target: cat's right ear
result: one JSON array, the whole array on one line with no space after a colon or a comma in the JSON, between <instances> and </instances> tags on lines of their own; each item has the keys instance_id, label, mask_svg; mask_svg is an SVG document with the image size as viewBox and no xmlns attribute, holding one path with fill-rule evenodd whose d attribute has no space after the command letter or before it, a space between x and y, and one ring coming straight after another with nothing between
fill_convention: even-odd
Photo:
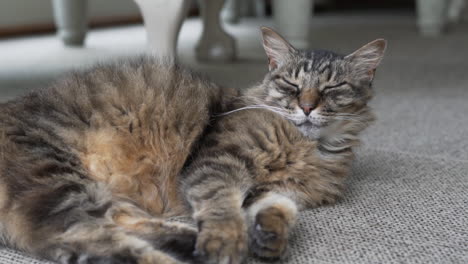
<instances>
[{"instance_id":1,"label":"cat's right ear","mask_svg":"<svg viewBox=\"0 0 468 264\"><path fill-rule=\"evenodd\" d=\"M366 78L372 80L374 76L375 71L377 67L380 63L383 58L386 48L387 44L386 40L382 39L377 39L365 45L356 51L349 55L344 58L352 64L355 74L359 77Z\"/></svg>"},{"instance_id":2,"label":"cat's right ear","mask_svg":"<svg viewBox=\"0 0 468 264\"><path fill-rule=\"evenodd\" d=\"M263 42L263 46L267 55L269 63L269 69L270 71L277 68L278 66L282 64L295 52L295 48L276 32L272 29L267 27L261 27Z\"/></svg>"}]
</instances>

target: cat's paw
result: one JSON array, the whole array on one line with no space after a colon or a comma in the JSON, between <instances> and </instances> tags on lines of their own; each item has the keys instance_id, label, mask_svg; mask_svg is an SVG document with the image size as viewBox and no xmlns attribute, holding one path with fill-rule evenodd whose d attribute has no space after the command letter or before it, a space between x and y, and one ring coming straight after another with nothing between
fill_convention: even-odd
<instances>
[{"instance_id":1,"label":"cat's paw","mask_svg":"<svg viewBox=\"0 0 468 264\"><path fill-rule=\"evenodd\" d=\"M258 212L255 218L255 222L249 227L250 248L251 252L256 256L261 258L274 260L280 258L286 252L290 228L288 222L288 218L285 212L278 208L274 207L268 207Z\"/></svg>"},{"instance_id":2,"label":"cat's paw","mask_svg":"<svg viewBox=\"0 0 468 264\"><path fill-rule=\"evenodd\" d=\"M207 264L239 264L244 260L247 250L247 234L244 219L240 217L235 217L230 219L201 221L199 224L199 232L196 244L196 249L195 254L202 258Z\"/></svg>"}]
</instances>

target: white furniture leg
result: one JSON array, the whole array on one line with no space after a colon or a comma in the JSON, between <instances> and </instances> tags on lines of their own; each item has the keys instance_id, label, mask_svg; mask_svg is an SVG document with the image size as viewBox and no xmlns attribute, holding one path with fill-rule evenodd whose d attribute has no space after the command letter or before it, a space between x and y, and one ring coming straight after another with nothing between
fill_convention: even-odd
<instances>
[{"instance_id":1,"label":"white furniture leg","mask_svg":"<svg viewBox=\"0 0 468 264\"><path fill-rule=\"evenodd\" d=\"M464 0L450 0L450 3L448 7L448 19L450 23L456 23L460 21L463 12L466 4L466 1Z\"/></svg>"},{"instance_id":2,"label":"white furniture leg","mask_svg":"<svg viewBox=\"0 0 468 264\"><path fill-rule=\"evenodd\" d=\"M150 51L153 55L168 58L166 59L176 60L176 49L178 36L182 23L185 18L191 0L135 0L139 7L144 20Z\"/></svg>"},{"instance_id":3,"label":"white furniture leg","mask_svg":"<svg viewBox=\"0 0 468 264\"><path fill-rule=\"evenodd\" d=\"M53 10L55 23L57 28L57 32L58 36L62 39L63 43L68 46L83 46L85 40L87 28L87 0L53 0Z\"/></svg>"},{"instance_id":4,"label":"white furniture leg","mask_svg":"<svg viewBox=\"0 0 468 264\"><path fill-rule=\"evenodd\" d=\"M238 0L226 0L224 7L221 12L221 16L223 20L227 22L227 23L236 24L239 22L240 18L240 5L242 3ZM199 2L203 1L205 0L200 0Z\"/></svg>"},{"instance_id":5,"label":"white furniture leg","mask_svg":"<svg viewBox=\"0 0 468 264\"><path fill-rule=\"evenodd\" d=\"M203 20L203 30L202 35L196 47L196 56L199 61L230 61L235 59L236 55L235 41L234 38L227 34L222 27L220 20L220 12L225 1L223 0L202 0L200 3L201 12Z\"/></svg>"},{"instance_id":6,"label":"white furniture leg","mask_svg":"<svg viewBox=\"0 0 468 264\"><path fill-rule=\"evenodd\" d=\"M417 0L417 7L418 23L419 29L421 34L425 36L437 36L441 34L444 30L446 26L447 22L448 4L449 6L450 1L446 0Z\"/></svg>"},{"instance_id":7,"label":"white furniture leg","mask_svg":"<svg viewBox=\"0 0 468 264\"><path fill-rule=\"evenodd\" d=\"M266 15L266 5L265 0L252 0L254 1L253 6L254 4L255 13L256 17L265 17Z\"/></svg>"},{"instance_id":8,"label":"white furniture leg","mask_svg":"<svg viewBox=\"0 0 468 264\"><path fill-rule=\"evenodd\" d=\"M240 18L249 16L260 17L265 17L265 0L226 0L224 7L221 12L221 16L223 20L228 23L233 24L239 23Z\"/></svg>"},{"instance_id":9,"label":"white furniture leg","mask_svg":"<svg viewBox=\"0 0 468 264\"><path fill-rule=\"evenodd\" d=\"M301 49L309 48L309 31L310 21L313 10L313 0L273 0L273 15L277 31L283 36L295 47Z\"/></svg>"}]
</instances>

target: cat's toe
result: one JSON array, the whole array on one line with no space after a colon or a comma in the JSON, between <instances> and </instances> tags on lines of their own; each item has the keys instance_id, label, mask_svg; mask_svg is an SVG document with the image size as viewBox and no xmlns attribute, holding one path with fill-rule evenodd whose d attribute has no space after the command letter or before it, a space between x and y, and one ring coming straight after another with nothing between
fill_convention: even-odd
<instances>
[{"instance_id":1,"label":"cat's toe","mask_svg":"<svg viewBox=\"0 0 468 264\"><path fill-rule=\"evenodd\" d=\"M251 252L258 257L265 259L272 260L277 259L284 255L287 248L289 228L287 223L279 210L272 207L261 211L257 214L255 222L249 229L250 247Z\"/></svg>"},{"instance_id":2,"label":"cat's toe","mask_svg":"<svg viewBox=\"0 0 468 264\"><path fill-rule=\"evenodd\" d=\"M243 261L247 251L247 240L246 231L242 219L231 218L233 219L227 219L211 221L205 221L200 225L201 229L197 240L196 251L197 255L203 259L204 263L213 264L239 264Z\"/></svg>"}]
</instances>

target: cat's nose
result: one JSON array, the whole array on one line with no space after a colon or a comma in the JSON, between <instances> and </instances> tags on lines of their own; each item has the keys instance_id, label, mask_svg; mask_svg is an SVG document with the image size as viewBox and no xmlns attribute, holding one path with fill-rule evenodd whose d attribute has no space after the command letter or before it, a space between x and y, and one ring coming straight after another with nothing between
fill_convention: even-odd
<instances>
[{"instance_id":1,"label":"cat's nose","mask_svg":"<svg viewBox=\"0 0 468 264\"><path fill-rule=\"evenodd\" d=\"M314 108L315 110L316 105L310 104L300 104L300 106L306 116L310 116L309 115Z\"/></svg>"}]
</instances>

